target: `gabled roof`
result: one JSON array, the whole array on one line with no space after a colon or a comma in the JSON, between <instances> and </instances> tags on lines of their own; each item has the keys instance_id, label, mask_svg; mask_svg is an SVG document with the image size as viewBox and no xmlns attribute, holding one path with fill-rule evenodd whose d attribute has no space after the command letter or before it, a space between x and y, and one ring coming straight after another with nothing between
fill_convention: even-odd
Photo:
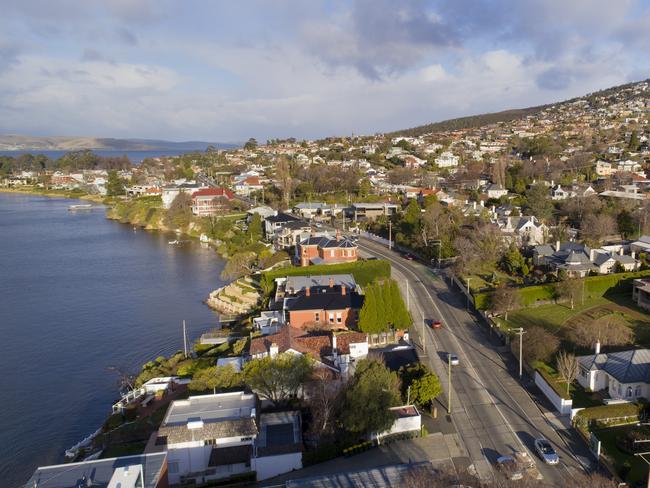
<instances>
[{"instance_id":1,"label":"gabled roof","mask_svg":"<svg viewBox=\"0 0 650 488\"><path fill-rule=\"evenodd\" d=\"M266 336L253 338L250 346L249 353L253 356L269 352L272 344L278 345L278 352L283 353L291 350L303 354L308 354L316 360L321 360L325 356L329 356L333 354L332 339L333 332L313 334L306 333L305 331L289 326L284 326L278 333ZM359 332L345 332L336 334L336 339L337 345L336 349L339 354L350 354L350 344L367 343L368 338L367 334Z\"/></svg>"},{"instance_id":2,"label":"gabled roof","mask_svg":"<svg viewBox=\"0 0 650 488\"><path fill-rule=\"evenodd\" d=\"M602 370L606 372L620 383L637 383L642 382L646 383L650 382L650 350L646 349L636 349L611 353L603 353L595 355L581 356L577 358L579 363L584 369L591 370Z\"/></svg>"},{"instance_id":3,"label":"gabled roof","mask_svg":"<svg viewBox=\"0 0 650 488\"><path fill-rule=\"evenodd\" d=\"M192 194L192 198L201 197L224 197L228 199L234 198L234 194L229 190L222 188L203 188L193 193Z\"/></svg>"},{"instance_id":4,"label":"gabled roof","mask_svg":"<svg viewBox=\"0 0 650 488\"><path fill-rule=\"evenodd\" d=\"M342 237L338 239L329 237L330 236L312 236L300 242L300 246L316 246L320 248L357 248L357 245L352 241L346 237Z\"/></svg>"}]
</instances>

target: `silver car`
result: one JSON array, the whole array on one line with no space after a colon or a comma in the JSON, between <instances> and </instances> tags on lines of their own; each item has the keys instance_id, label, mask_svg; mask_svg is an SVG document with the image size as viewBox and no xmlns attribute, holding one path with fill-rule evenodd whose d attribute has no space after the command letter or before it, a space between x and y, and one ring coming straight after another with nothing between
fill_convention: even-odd
<instances>
[{"instance_id":1,"label":"silver car","mask_svg":"<svg viewBox=\"0 0 650 488\"><path fill-rule=\"evenodd\" d=\"M559 457L549 441L543 438L539 438L534 441L534 446L541 459L547 464L559 464Z\"/></svg>"},{"instance_id":2,"label":"silver car","mask_svg":"<svg viewBox=\"0 0 650 488\"><path fill-rule=\"evenodd\" d=\"M448 362L453 366L459 365L459 359L457 354L452 353L448 353Z\"/></svg>"}]
</instances>

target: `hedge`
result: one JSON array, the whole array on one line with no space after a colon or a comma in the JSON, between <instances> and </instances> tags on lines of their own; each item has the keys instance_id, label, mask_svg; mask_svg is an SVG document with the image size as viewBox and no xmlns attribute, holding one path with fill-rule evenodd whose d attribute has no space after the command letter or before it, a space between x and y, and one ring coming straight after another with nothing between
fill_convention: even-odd
<instances>
[{"instance_id":1,"label":"hedge","mask_svg":"<svg viewBox=\"0 0 650 488\"><path fill-rule=\"evenodd\" d=\"M352 274L356 282L361 286L365 286L377 279L386 278L390 278L391 274L391 267L389 262L384 260L366 260L354 262L326 265L318 265L299 267L285 267L262 273L261 282L262 288L269 293L272 291L274 284L274 279L287 276L313 276L335 274Z\"/></svg>"},{"instance_id":2,"label":"hedge","mask_svg":"<svg viewBox=\"0 0 650 488\"><path fill-rule=\"evenodd\" d=\"M537 368L536 370L542 377L546 382L555 392L560 398L567 400L571 400L570 394L567 394L566 387L566 382L557 377L552 376L550 373L542 368Z\"/></svg>"},{"instance_id":3,"label":"hedge","mask_svg":"<svg viewBox=\"0 0 650 488\"><path fill-rule=\"evenodd\" d=\"M635 278L650 277L650 270L621 273L607 275L591 276L585 278L585 298L602 297L606 292L621 293L627 293L631 292L632 283ZM530 306L540 301L550 301L555 299L555 283L548 284L538 285L519 288L520 301L522 308ZM490 292L475 294L474 299L475 307L480 310L488 310L489 304Z\"/></svg>"},{"instance_id":4,"label":"hedge","mask_svg":"<svg viewBox=\"0 0 650 488\"><path fill-rule=\"evenodd\" d=\"M646 404L636 403L622 403L616 404L593 407L586 408L579 411L575 416L574 421L577 426L582 428L586 428L595 424L600 427L610 425L606 420L609 419L618 419L624 417L631 417L638 420L639 416L644 408Z\"/></svg>"}]
</instances>

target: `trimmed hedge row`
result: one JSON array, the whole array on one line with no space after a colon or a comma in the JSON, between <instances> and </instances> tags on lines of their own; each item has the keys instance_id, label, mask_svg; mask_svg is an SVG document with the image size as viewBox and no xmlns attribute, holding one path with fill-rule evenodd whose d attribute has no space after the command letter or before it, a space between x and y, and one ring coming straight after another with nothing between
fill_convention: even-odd
<instances>
[{"instance_id":1,"label":"trimmed hedge row","mask_svg":"<svg viewBox=\"0 0 650 488\"><path fill-rule=\"evenodd\" d=\"M646 404L638 403L621 403L587 408L580 410L576 415L574 419L576 426L586 429L590 427L603 427L609 425L615 425L617 419L628 417L638 420L640 415ZM611 418L615 422L608 422Z\"/></svg>"},{"instance_id":2,"label":"trimmed hedge row","mask_svg":"<svg viewBox=\"0 0 650 488\"><path fill-rule=\"evenodd\" d=\"M585 277L585 298L601 297L607 292L621 293L630 292L632 285L632 281L637 278L650 277L650 270ZM522 308L530 306L540 301L552 301L555 297L555 283L523 287L518 289ZM480 310L487 310L489 306L490 294L489 292L474 295L475 307Z\"/></svg>"},{"instance_id":3,"label":"trimmed hedge row","mask_svg":"<svg viewBox=\"0 0 650 488\"><path fill-rule=\"evenodd\" d=\"M571 400L571 394L567 395L566 387L566 383L562 382L562 380L558 378L553 376L542 368L537 368L536 370L542 377L546 382L555 392L559 397L565 400Z\"/></svg>"},{"instance_id":4,"label":"trimmed hedge row","mask_svg":"<svg viewBox=\"0 0 650 488\"><path fill-rule=\"evenodd\" d=\"M353 262L328 265L319 265L300 267L285 267L262 273L261 282L261 286L265 291L270 292L273 288L275 278L290 276L313 276L333 274L352 274L356 282L361 286L365 286L377 279L386 278L390 278L391 274L391 267L389 262L384 260L367 260Z\"/></svg>"}]
</instances>

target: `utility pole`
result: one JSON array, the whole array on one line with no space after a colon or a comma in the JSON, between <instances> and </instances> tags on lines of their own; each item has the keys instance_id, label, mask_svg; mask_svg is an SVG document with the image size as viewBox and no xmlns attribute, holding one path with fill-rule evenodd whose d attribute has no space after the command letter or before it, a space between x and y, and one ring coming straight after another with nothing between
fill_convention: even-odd
<instances>
[{"instance_id":1,"label":"utility pole","mask_svg":"<svg viewBox=\"0 0 650 488\"><path fill-rule=\"evenodd\" d=\"M426 353L426 347L425 332L426 324L424 318L422 321L422 345L423 353Z\"/></svg>"},{"instance_id":2,"label":"utility pole","mask_svg":"<svg viewBox=\"0 0 650 488\"><path fill-rule=\"evenodd\" d=\"M441 241L439 240L435 241L433 243L434 246L438 246L437 249L438 249L437 256L437 270L440 271L440 267L441 247Z\"/></svg>"},{"instance_id":3,"label":"utility pole","mask_svg":"<svg viewBox=\"0 0 650 488\"><path fill-rule=\"evenodd\" d=\"M466 305L466 309L469 310L470 291L470 283L471 279L469 276L467 279L466 277L467 283L467 296Z\"/></svg>"},{"instance_id":4,"label":"utility pole","mask_svg":"<svg viewBox=\"0 0 650 488\"><path fill-rule=\"evenodd\" d=\"M520 380L522 378L523 370L523 334L525 333L524 329L520 327L521 328L515 329L514 328L515 333L519 335L519 376Z\"/></svg>"},{"instance_id":5,"label":"utility pole","mask_svg":"<svg viewBox=\"0 0 650 488\"><path fill-rule=\"evenodd\" d=\"M187 344L186 325L186 323L184 319L183 322L183 335L184 351L184 355L186 359L188 357Z\"/></svg>"},{"instance_id":6,"label":"utility pole","mask_svg":"<svg viewBox=\"0 0 650 488\"><path fill-rule=\"evenodd\" d=\"M451 392L452 388L451 381L451 356L448 352L447 354L448 362L448 409L447 407L448 414L451 414L452 410L451 399Z\"/></svg>"},{"instance_id":7,"label":"utility pole","mask_svg":"<svg viewBox=\"0 0 650 488\"><path fill-rule=\"evenodd\" d=\"M389 219L388 225L389 229L389 250L393 249L392 248L392 223Z\"/></svg>"}]
</instances>

